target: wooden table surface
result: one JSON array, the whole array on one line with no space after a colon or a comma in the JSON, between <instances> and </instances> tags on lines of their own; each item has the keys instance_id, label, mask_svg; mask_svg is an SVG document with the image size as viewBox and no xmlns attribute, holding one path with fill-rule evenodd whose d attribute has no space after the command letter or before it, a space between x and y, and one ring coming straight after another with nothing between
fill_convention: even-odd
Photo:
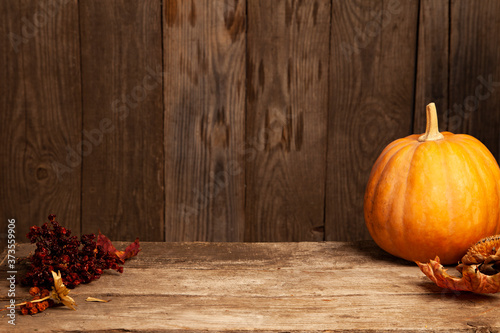
<instances>
[{"instance_id":1,"label":"wooden table surface","mask_svg":"<svg viewBox=\"0 0 500 333\"><path fill-rule=\"evenodd\" d=\"M420 271L416 265L393 257L383 252L372 242L343 243L337 242L320 242L316 243L143 243L139 255L126 263L124 273L107 272L97 281L73 289L70 294L78 304L77 312L64 307L52 308L34 316L17 315L15 329L10 325L4 311L0 313L0 332L24 331L119 331L158 332L247 331L363 331L377 332L387 330L445 332L500 332L500 295L481 295L443 290L431 283ZM1 304L8 304L5 260L0 275ZM16 298L19 303L29 297L26 288L16 286ZM91 303L84 301L88 296L112 300L108 303ZM30 245L17 245L17 256L27 255Z\"/></svg>"}]
</instances>

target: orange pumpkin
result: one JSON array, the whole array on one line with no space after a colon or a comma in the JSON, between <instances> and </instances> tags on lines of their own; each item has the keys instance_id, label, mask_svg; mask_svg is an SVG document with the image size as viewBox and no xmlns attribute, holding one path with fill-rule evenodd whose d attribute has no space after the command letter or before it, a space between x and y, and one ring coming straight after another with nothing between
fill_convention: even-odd
<instances>
[{"instance_id":1,"label":"orange pumpkin","mask_svg":"<svg viewBox=\"0 0 500 333\"><path fill-rule=\"evenodd\" d=\"M427 127L424 135L411 135L392 142L385 148L375 163L370 175L364 199L364 214L367 227L372 237L381 248L394 255L408 260L425 262L439 256L443 264L457 263L470 246L482 238L500 233L500 169L495 159L489 151L480 141L469 135L439 132L435 105L432 103L427 106Z\"/></svg>"}]
</instances>

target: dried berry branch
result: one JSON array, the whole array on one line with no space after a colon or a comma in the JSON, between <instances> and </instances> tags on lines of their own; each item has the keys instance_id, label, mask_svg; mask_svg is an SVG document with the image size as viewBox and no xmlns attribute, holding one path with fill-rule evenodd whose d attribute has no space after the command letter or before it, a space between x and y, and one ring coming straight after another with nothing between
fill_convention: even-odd
<instances>
[{"instance_id":1,"label":"dried berry branch","mask_svg":"<svg viewBox=\"0 0 500 333\"><path fill-rule=\"evenodd\" d=\"M80 240L75 236L71 236L71 231L61 226L55 219L55 215L49 215L50 224L47 222L40 227L36 226L31 227L27 236L30 241L36 245L36 250L22 261L30 265L27 273L21 281L24 285L32 286L29 293L34 296L33 300L17 304L23 314L36 314L56 304L62 304L76 311L76 303L69 295L69 288L73 288L82 283L88 283L99 278L105 269L114 269L122 274L124 268L118 265L123 264L125 260L137 255L141 249L138 238L123 251L118 251L107 237L100 233L96 243L95 233L81 236ZM86 301L101 302L109 302L90 297ZM52 293L47 289L52 287Z\"/></svg>"},{"instance_id":2,"label":"dried berry branch","mask_svg":"<svg viewBox=\"0 0 500 333\"><path fill-rule=\"evenodd\" d=\"M54 282L51 272L56 271L60 271L64 283L69 288L73 288L80 284L88 283L99 278L105 269L114 269L119 272L123 272L123 267L119 266L121 262L115 255L104 250L102 246L97 244L95 234L82 235L80 242L76 236L71 236L71 231L61 226L55 219L55 215L49 215L50 224L46 222L42 227L34 226L30 228L30 232L27 235L28 239L37 246L35 252L28 258L30 264L29 271L21 282L25 285L32 286L50 287Z\"/></svg>"}]
</instances>

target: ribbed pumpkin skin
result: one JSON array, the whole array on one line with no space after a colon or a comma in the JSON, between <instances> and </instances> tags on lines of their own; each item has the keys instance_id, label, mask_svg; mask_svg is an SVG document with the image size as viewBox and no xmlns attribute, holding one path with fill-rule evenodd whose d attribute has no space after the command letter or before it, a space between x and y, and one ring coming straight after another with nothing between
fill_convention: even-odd
<instances>
[{"instance_id":1,"label":"ribbed pumpkin skin","mask_svg":"<svg viewBox=\"0 0 500 333\"><path fill-rule=\"evenodd\" d=\"M394 141L386 147L377 160L371 172L364 199L364 214L367 227L375 242L384 250L394 255L408 260L426 262L438 255L443 264L456 264L472 244L484 237L500 233L500 170L496 161L489 151L481 142L469 135L442 132L445 138L435 141L421 142L417 140L420 135L413 135Z\"/></svg>"}]
</instances>

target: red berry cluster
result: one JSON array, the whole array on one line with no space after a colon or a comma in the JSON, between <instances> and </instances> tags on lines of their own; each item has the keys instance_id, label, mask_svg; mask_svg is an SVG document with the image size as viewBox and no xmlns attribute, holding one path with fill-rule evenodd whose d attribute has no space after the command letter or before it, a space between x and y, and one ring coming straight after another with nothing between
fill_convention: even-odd
<instances>
[{"instance_id":1,"label":"red berry cluster","mask_svg":"<svg viewBox=\"0 0 500 333\"><path fill-rule=\"evenodd\" d=\"M54 305L54 301L52 299L48 299L40 302L28 302L20 307L21 313L24 315L30 314L32 315L41 312ZM50 292L48 289L43 289L41 290L37 287L32 287L29 292L34 297L32 301L38 300L49 296Z\"/></svg>"},{"instance_id":2,"label":"red berry cluster","mask_svg":"<svg viewBox=\"0 0 500 333\"><path fill-rule=\"evenodd\" d=\"M103 247L95 242L96 237L95 234L82 235L80 242L76 236L71 236L71 231L61 226L55 219L55 215L49 215L50 224L47 222L40 227L36 226L32 226L27 236L31 243L36 243L36 249L33 255L29 256L30 267L28 272L22 281L23 285L45 287L50 288L54 282L51 271L60 271L63 283L69 288L73 288L80 284L88 283L99 278L105 269L113 269L121 273L123 272L123 267L119 266L120 261L117 256L104 251Z\"/></svg>"}]
</instances>

